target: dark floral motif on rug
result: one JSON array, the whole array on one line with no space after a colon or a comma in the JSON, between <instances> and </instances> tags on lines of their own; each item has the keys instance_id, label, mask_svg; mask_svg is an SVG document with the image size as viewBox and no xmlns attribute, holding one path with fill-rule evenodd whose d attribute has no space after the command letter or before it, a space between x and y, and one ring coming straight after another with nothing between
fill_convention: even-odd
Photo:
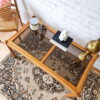
<instances>
[{"instance_id":1,"label":"dark floral motif on rug","mask_svg":"<svg viewBox=\"0 0 100 100\"><path fill-rule=\"evenodd\" d=\"M14 59L11 55L6 58L0 65L0 89L9 97L13 100L73 100L68 98L63 98L63 97L68 91L68 90L64 88L61 84L49 75L40 69L35 65L29 61L24 58L26 57L24 57L18 53L16 53L16 54L18 58ZM50 57L49 59L49 63L47 62L46 64L52 65L51 69L56 70L56 68L58 72L58 74L62 74L60 75L69 81L70 81L75 85L76 85L82 74L84 70L82 67L80 70L80 64L76 62L72 62L75 61L71 59L73 58L72 56L70 60L68 55L65 58L65 55L61 53L63 52L57 52L60 50L56 50ZM33 35L31 34L29 38L28 36L27 40L22 41L22 42L20 45L22 48L26 50L31 54L40 60L47 52L50 48L51 46L50 41L48 45L48 40L43 39L43 45L41 41L38 41L38 39L33 37L31 37ZM82 96L83 100L99 100L98 97L100 93L100 76L93 72L90 72L85 84L84 88L82 92ZM61 62L62 66L58 66L57 69L56 67L56 64L60 65L59 64L60 60L64 62ZM36 44L33 44L33 38L35 42L34 43ZM66 61L69 64L65 64ZM50 60L51 58L55 60ZM65 75L66 71L68 73ZM65 70L70 69L67 71ZM69 66L72 65L72 67ZM68 74L69 76L69 77L67 76ZM69 72L70 70L70 74ZM56 58L58 59L55 59Z\"/></svg>"},{"instance_id":2,"label":"dark floral motif on rug","mask_svg":"<svg viewBox=\"0 0 100 100\"><path fill-rule=\"evenodd\" d=\"M100 74L96 74L95 72L91 72L90 74L89 72L89 76L88 74L87 80L84 86L82 93L83 100L100 100Z\"/></svg>"},{"instance_id":3,"label":"dark floral motif on rug","mask_svg":"<svg viewBox=\"0 0 100 100\"><path fill-rule=\"evenodd\" d=\"M34 69L33 67L33 71L34 79L39 86L39 88L48 92L54 93L55 92L60 92L64 91L64 87L57 81L45 72L39 68L35 67Z\"/></svg>"},{"instance_id":4,"label":"dark floral motif on rug","mask_svg":"<svg viewBox=\"0 0 100 100\"><path fill-rule=\"evenodd\" d=\"M66 92L63 86L57 81L43 71L41 70L29 61L27 60L21 55L17 53L18 58L16 58L16 59L11 56L8 57L1 63L0 68L0 86L2 86L1 90L9 97L13 100L33 100L34 96L36 97L36 100L42 100L42 99L46 100L46 95L41 92L44 91L48 92L48 94L52 95L53 92L53 94L56 93L61 93L61 95L64 95L64 91L66 94ZM33 86L32 86L31 90L28 89L27 84L30 85L30 81L31 81ZM48 75L50 79L49 81L46 81L46 76L48 80ZM37 70L41 71L40 72L40 75L39 75ZM37 92L38 93L39 93L37 97L35 96ZM32 68L32 70L29 69L30 65ZM41 82L42 80L44 84L41 84ZM21 81L24 80L24 81L22 84ZM34 84L38 82L40 84ZM56 97L57 99L57 94L55 95ZM49 96L52 98L53 98L53 96ZM28 74L29 74L31 75L29 77ZM31 73L29 72L33 73L34 74L30 74ZM27 66L26 67L26 68L23 67ZM38 80L39 78L40 80L40 81ZM44 86L44 88L41 87ZM26 88L27 86L27 90ZM39 90L38 88L39 86ZM33 99L32 97L33 95Z\"/></svg>"},{"instance_id":5,"label":"dark floral motif on rug","mask_svg":"<svg viewBox=\"0 0 100 100\"><path fill-rule=\"evenodd\" d=\"M12 57L10 56L11 57L7 57L7 58L0 66L0 85L4 86L2 87L2 91L9 97L13 100L29 100L25 95L27 94L22 93L19 88L18 90L16 87L16 81L15 83L13 75L14 71L14 67L16 67L14 65L16 60Z\"/></svg>"},{"instance_id":6,"label":"dark floral motif on rug","mask_svg":"<svg viewBox=\"0 0 100 100\"><path fill-rule=\"evenodd\" d=\"M65 98L63 99L63 96L66 92L61 84L54 79L46 73L27 60L21 55L19 54L17 54L18 58L16 59L11 56L7 57L0 65L0 89L2 85L2 89L1 90L9 97L13 100L32 100L32 99L36 97L36 99L34 100L47 100L47 98L46 93L46 92L50 92L47 95L52 98L48 100L55 100L56 97L56 100L66 100L70 100L72 99ZM98 97L100 93L100 75L99 75L94 72L90 72L90 73L87 78L87 80L85 84L82 92L82 96L83 100L99 100ZM32 81L33 86L31 87L32 91L29 89L30 90L24 89L27 87L28 89L28 86L24 84L29 84L30 87L30 81ZM24 83L21 83L22 78L23 79L25 80ZM61 93L62 99L57 96L60 95ZM32 68L32 70L30 70L30 65ZM40 94L38 95L36 94L40 92ZM29 77L28 74L29 74L31 75ZM44 91L44 93L42 92L40 91ZM59 94L56 94L54 93L58 93ZM21 73L22 71L23 73L23 74ZM29 73L33 73L31 74ZM39 90L38 88L39 86ZM52 95L54 94L54 96ZM33 98L32 97L33 95Z\"/></svg>"}]
</instances>

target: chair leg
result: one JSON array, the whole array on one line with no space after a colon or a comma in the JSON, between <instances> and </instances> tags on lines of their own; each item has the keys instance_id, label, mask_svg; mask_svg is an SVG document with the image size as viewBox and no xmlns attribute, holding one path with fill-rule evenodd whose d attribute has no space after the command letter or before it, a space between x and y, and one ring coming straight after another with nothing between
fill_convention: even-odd
<instances>
[{"instance_id":1,"label":"chair leg","mask_svg":"<svg viewBox=\"0 0 100 100\"><path fill-rule=\"evenodd\" d=\"M17 37L19 38L20 42L22 42L21 36ZM15 31L18 32L18 31L19 30Z\"/></svg>"},{"instance_id":2,"label":"chair leg","mask_svg":"<svg viewBox=\"0 0 100 100\"><path fill-rule=\"evenodd\" d=\"M16 7L16 11L17 10L20 21L22 26L23 26L23 25L19 12L17 4L17 1L15 0L14 1Z\"/></svg>"},{"instance_id":3,"label":"chair leg","mask_svg":"<svg viewBox=\"0 0 100 100\"><path fill-rule=\"evenodd\" d=\"M19 36L19 39L21 43L22 41L21 36Z\"/></svg>"},{"instance_id":4,"label":"chair leg","mask_svg":"<svg viewBox=\"0 0 100 100\"><path fill-rule=\"evenodd\" d=\"M14 52L11 48L7 46L11 53L14 58L17 58L16 54Z\"/></svg>"}]
</instances>

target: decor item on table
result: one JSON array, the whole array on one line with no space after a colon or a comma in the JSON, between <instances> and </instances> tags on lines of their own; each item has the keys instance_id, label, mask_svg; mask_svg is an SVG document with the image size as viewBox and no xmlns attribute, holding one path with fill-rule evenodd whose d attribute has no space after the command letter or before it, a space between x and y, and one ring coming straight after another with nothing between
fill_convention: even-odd
<instances>
[{"instance_id":1,"label":"decor item on table","mask_svg":"<svg viewBox=\"0 0 100 100\"><path fill-rule=\"evenodd\" d=\"M38 31L38 36L39 40L43 40L46 33L46 26L42 24L41 23Z\"/></svg>"},{"instance_id":2,"label":"decor item on table","mask_svg":"<svg viewBox=\"0 0 100 100\"><path fill-rule=\"evenodd\" d=\"M100 50L100 38L97 40L93 40L88 43L86 47L88 49L84 52L83 52L79 55L79 59L82 61L83 61L87 60L89 55L91 54L98 53Z\"/></svg>"},{"instance_id":3,"label":"decor item on table","mask_svg":"<svg viewBox=\"0 0 100 100\"><path fill-rule=\"evenodd\" d=\"M34 35L37 35L39 39L40 40L44 39L45 33L46 33L46 29L45 25L41 24L39 24L39 19L35 17L33 18L31 18L30 21L30 27L33 32L34 30Z\"/></svg>"},{"instance_id":4,"label":"decor item on table","mask_svg":"<svg viewBox=\"0 0 100 100\"><path fill-rule=\"evenodd\" d=\"M37 18L31 18L30 21L30 28L33 30L38 30L39 28L39 19Z\"/></svg>"},{"instance_id":5,"label":"decor item on table","mask_svg":"<svg viewBox=\"0 0 100 100\"><path fill-rule=\"evenodd\" d=\"M57 33L54 35L50 41L52 43L64 51L67 51L67 49L73 40L71 37L67 36L67 34L66 31L60 32L60 31L57 31ZM63 36L60 37L61 34L63 35L64 34L64 39ZM59 39L59 37L61 38ZM62 40L64 40L62 41ZM61 39L61 40L60 40Z\"/></svg>"},{"instance_id":6,"label":"decor item on table","mask_svg":"<svg viewBox=\"0 0 100 100\"><path fill-rule=\"evenodd\" d=\"M66 41L68 37L67 31L65 29L64 32L63 30L59 36L60 41Z\"/></svg>"}]
</instances>

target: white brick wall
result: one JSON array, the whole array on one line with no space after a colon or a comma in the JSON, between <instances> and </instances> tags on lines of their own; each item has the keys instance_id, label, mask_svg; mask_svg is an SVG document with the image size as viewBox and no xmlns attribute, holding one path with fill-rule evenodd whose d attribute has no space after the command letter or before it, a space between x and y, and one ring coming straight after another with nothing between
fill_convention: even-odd
<instances>
[{"instance_id":1,"label":"white brick wall","mask_svg":"<svg viewBox=\"0 0 100 100\"><path fill-rule=\"evenodd\" d=\"M95 39L100 38L100 0L22 0L22 2L26 2L26 4L24 4L24 9L20 11L22 12L22 11L26 13L26 12L30 14L30 16L34 14L35 13L37 13L37 16L41 17L46 23L55 28L59 30L67 29L69 31L69 35L73 37L75 41L84 46L85 46L88 41ZM99 60L96 65L99 69L100 65L100 60ZM19 1L21 0L17 0ZM25 18L24 16L23 18Z\"/></svg>"}]
</instances>

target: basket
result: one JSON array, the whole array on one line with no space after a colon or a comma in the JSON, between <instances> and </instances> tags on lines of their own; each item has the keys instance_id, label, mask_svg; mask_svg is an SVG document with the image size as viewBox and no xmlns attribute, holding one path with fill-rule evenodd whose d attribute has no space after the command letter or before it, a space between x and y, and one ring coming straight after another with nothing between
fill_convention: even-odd
<instances>
[{"instance_id":1,"label":"basket","mask_svg":"<svg viewBox=\"0 0 100 100\"><path fill-rule=\"evenodd\" d=\"M10 2L8 3L4 6L1 8L0 9L0 15L1 19L6 20L10 20L11 16L11 3Z\"/></svg>"}]
</instances>

